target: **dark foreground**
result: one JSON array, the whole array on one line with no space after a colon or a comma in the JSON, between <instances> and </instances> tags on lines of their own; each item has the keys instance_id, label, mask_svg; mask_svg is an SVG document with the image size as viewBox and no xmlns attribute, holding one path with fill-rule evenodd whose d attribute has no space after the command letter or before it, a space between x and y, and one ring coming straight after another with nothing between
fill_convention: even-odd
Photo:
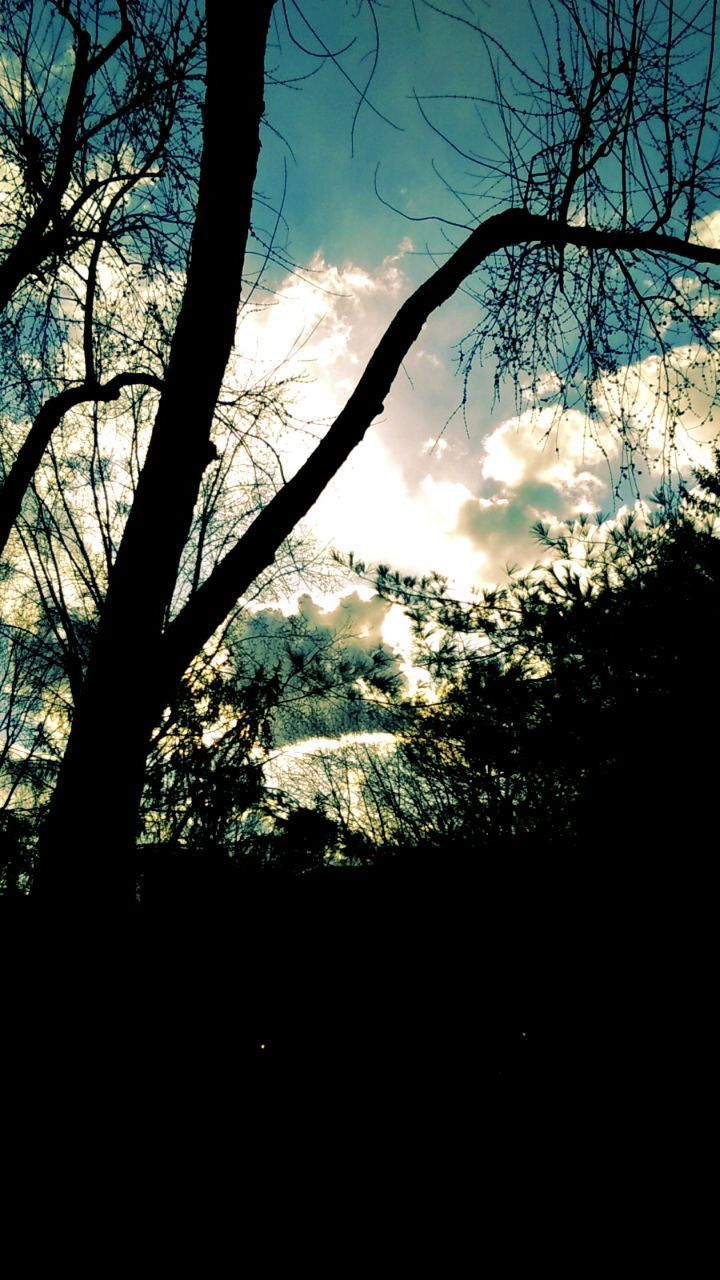
<instances>
[{"instance_id":1,"label":"dark foreground","mask_svg":"<svg viewBox=\"0 0 720 1280\"><path fill-rule=\"evenodd\" d=\"M3 936L4 1096L6 1114L76 1118L90 1112L108 1133L139 1121L168 1126L176 1138L199 1128L232 1137L258 1125L276 1131L299 1125L317 1137L322 1129L341 1143L399 1140L405 1149L423 1133L478 1153L496 1150L505 1159L533 1159L566 1143L577 1152L621 1141L632 1148L666 1144L702 1123L703 1089L712 1039L702 910L692 915L688 894L627 884L624 897L601 884L527 875L492 878L342 872L253 884L222 904L187 900L170 910L143 908L113 920L57 919L24 903L6 923Z\"/></svg>"}]
</instances>

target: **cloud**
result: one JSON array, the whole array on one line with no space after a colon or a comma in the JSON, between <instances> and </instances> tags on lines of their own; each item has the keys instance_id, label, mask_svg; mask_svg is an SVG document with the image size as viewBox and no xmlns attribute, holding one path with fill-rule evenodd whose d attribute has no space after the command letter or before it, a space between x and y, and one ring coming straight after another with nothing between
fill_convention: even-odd
<instances>
[{"instance_id":1,"label":"cloud","mask_svg":"<svg viewBox=\"0 0 720 1280\"><path fill-rule=\"evenodd\" d=\"M483 444L482 476L511 490L533 482L556 490L564 496L569 504L584 501L599 483L596 471L617 453L617 442L610 431L602 427L591 426L586 416L575 410L560 411L550 406L538 410L531 409L504 422L487 437Z\"/></svg>"},{"instance_id":2,"label":"cloud","mask_svg":"<svg viewBox=\"0 0 720 1280\"><path fill-rule=\"evenodd\" d=\"M591 470L604 460L590 440L582 415L566 415L560 426L562 451L541 437L550 429L552 411L526 414L501 424L482 442L459 439L437 438L445 420L438 413L438 395L457 396L447 352L447 331L427 329L422 345L408 355L408 378L399 377L382 415L317 502L305 523L319 542L374 563L385 562L413 574L435 569L449 577L459 593L467 593L475 583L501 573L509 553L501 546L504 533L511 534L513 548L525 538L527 556L532 554L527 529L540 516L584 509L603 486ZM300 378L292 392L295 414L320 436L340 409L387 324L410 289L400 252L385 259L373 272L349 263L337 267L317 255L306 278L290 277L279 287L274 305L245 313L238 331L238 368ZM284 453L286 474L293 474L314 443L307 433L298 432ZM507 495L521 485L523 490L516 500Z\"/></svg>"},{"instance_id":3,"label":"cloud","mask_svg":"<svg viewBox=\"0 0 720 1280\"><path fill-rule=\"evenodd\" d=\"M566 504L560 493L550 485L533 484L520 485L511 497L500 497L493 500L482 498L468 500L458 511L458 530L484 551L487 565L500 566L524 557L530 542L529 529L539 519L546 519L551 516L561 520L567 516Z\"/></svg>"},{"instance_id":4,"label":"cloud","mask_svg":"<svg viewBox=\"0 0 720 1280\"><path fill-rule=\"evenodd\" d=\"M429 437L423 444L421 450L421 454L426 455L431 455L436 453L440 456L448 450L449 446L446 439L435 437Z\"/></svg>"},{"instance_id":5,"label":"cloud","mask_svg":"<svg viewBox=\"0 0 720 1280\"><path fill-rule=\"evenodd\" d=\"M327 609L315 602L309 594L302 595L298 602L298 611L311 626L328 628L343 638L344 644L357 648L372 650L384 643L383 627L391 605L376 594L365 600L356 590L340 598L333 608Z\"/></svg>"},{"instance_id":6,"label":"cloud","mask_svg":"<svg viewBox=\"0 0 720 1280\"><path fill-rule=\"evenodd\" d=\"M398 296L406 286L400 254L390 255L372 273L350 262L340 266L328 263L317 253L304 273L285 277L268 305L248 305L241 314L236 337L236 377L242 382L248 375L257 381L278 376L299 381L292 394L296 410L308 423L323 424L336 416L353 387L363 366L397 307Z\"/></svg>"},{"instance_id":7,"label":"cloud","mask_svg":"<svg viewBox=\"0 0 720 1280\"><path fill-rule=\"evenodd\" d=\"M671 445L672 461L683 470L710 460L709 446L718 431L716 357L696 346L675 348L664 374L657 359L641 362L601 381L595 389L598 414L592 421L581 411L534 403L496 424L489 424L480 390L475 391L477 434L463 434L461 415L448 423L448 405L459 395L448 353L459 312L449 321L450 308L428 324L386 401L385 410L314 507L306 523L318 541L373 563L385 562L405 572L420 574L434 569L448 576L458 594L502 578L507 563L531 564L538 552L529 528L538 520L557 523L583 512L612 510L625 447L645 440L643 493L650 493L669 466L667 399L683 410ZM239 362L305 378L293 391L296 412L319 437L340 410L385 328L412 287L403 247L371 271L349 262L339 267L316 255L307 278L289 277L278 289L276 305L245 315L239 331ZM307 431L289 443L288 476L302 461L314 443ZM533 395L550 396L560 387L550 371L533 388ZM698 235L720 237L720 210L698 228ZM625 435L617 430L622 416Z\"/></svg>"},{"instance_id":8,"label":"cloud","mask_svg":"<svg viewBox=\"0 0 720 1280\"><path fill-rule=\"evenodd\" d=\"M549 513L559 517L596 505L607 484L594 473L607 460L590 436L584 416L567 412L559 422L552 409L532 410L503 423L482 440L468 444L437 437L439 422L422 378L438 385L437 367L448 369L441 385L452 387L451 370L427 341L408 358L422 394L403 378L387 401L385 411L317 502L305 523L319 542L374 563L385 562L413 574L435 569L449 577L461 595L503 573L508 558L534 558L529 526ZM370 273L349 262L340 268L315 257L309 279L289 278L278 290L276 305L245 317L239 331L240 361L304 379L293 391L294 410L321 435L354 386L364 364L409 286L403 274L401 255L395 254ZM313 443L301 433L290 444L289 475L303 461ZM425 454L424 472L413 469Z\"/></svg>"},{"instance_id":9,"label":"cloud","mask_svg":"<svg viewBox=\"0 0 720 1280\"><path fill-rule=\"evenodd\" d=\"M699 220L693 225L690 238L699 243L715 248L720 247L720 210L714 210Z\"/></svg>"},{"instance_id":10,"label":"cloud","mask_svg":"<svg viewBox=\"0 0 720 1280\"><path fill-rule=\"evenodd\" d=\"M597 382L593 390L598 416L591 421L584 413L551 405L528 409L500 424L483 442L479 462L482 480L474 495L459 509L456 532L465 535L485 556L483 577L499 574L506 563L528 564L537 550L528 530L538 520L552 524L583 512L611 510L615 503L615 485L633 449L636 463L635 481L643 497L648 497L664 477L712 464L711 447L720 429L718 355L695 343L674 347L663 361L655 356L622 368Z\"/></svg>"},{"instance_id":11,"label":"cloud","mask_svg":"<svg viewBox=\"0 0 720 1280\"><path fill-rule=\"evenodd\" d=\"M475 492L468 492L456 508L454 535L466 539L482 561L478 579L485 584L501 579L509 562L526 566L537 558L537 547L530 530L538 519L553 525L583 511L596 510L609 502L608 461L617 451L617 443L607 431L593 436L587 417L576 411L563 411L547 407L540 410L529 409L503 422L483 440L479 448Z\"/></svg>"},{"instance_id":12,"label":"cloud","mask_svg":"<svg viewBox=\"0 0 720 1280\"><path fill-rule=\"evenodd\" d=\"M380 428L374 428L322 496L312 514L311 523L317 537L325 538L342 552L353 551L357 556L373 563L387 563L411 573L422 573L435 569L455 579L464 591L476 580L483 558L456 526L458 509L473 495L467 486L455 481L437 479L428 472L418 486L411 489L401 468L384 445Z\"/></svg>"},{"instance_id":13,"label":"cloud","mask_svg":"<svg viewBox=\"0 0 720 1280\"><path fill-rule=\"evenodd\" d=\"M369 654L386 643L384 632L386 619L393 606L374 593L366 597L356 590L335 599L328 607L312 598L308 592L296 598L296 606L292 615L287 615L279 609L259 608L249 611L238 628L235 641L241 645L245 657L272 668L282 658L288 644L296 647L307 643L311 649L320 641L332 640L346 651Z\"/></svg>"},{"instance_id":14,"label":"cloud","mask_svg":"<svg viewBox=\"0 0 720 1280\"><path fill-rule=\"evenodd\" d=\"M718 396L720 370L717 353L695 344L684 344L671 349L664 361L654 356L619 371L617 375L604 379L595 390L598 407L610 422L622 420L630 442L644 445L647 464L653 474L660 476L670 465L684 471L699 465L708 465L711 461L711 446L720 431L720 412Z\"/></svg>"}]
</instances>

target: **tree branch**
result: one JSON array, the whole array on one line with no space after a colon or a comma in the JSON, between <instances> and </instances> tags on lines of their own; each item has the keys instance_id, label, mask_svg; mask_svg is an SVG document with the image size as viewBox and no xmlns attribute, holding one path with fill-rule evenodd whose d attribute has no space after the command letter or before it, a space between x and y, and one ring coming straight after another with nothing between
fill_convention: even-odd
<instances>
[{"instance_id":1,"label":"tree branch","mask_svg":"<svg viewBox=\"0 0 720 1280\"><path fill-rule=\"evenodd\" d=\"M62 119L54 171L43 197L0 268L0 309L4 309L21 281L41 263L45 253L44 236L54 215L59 209L61 199L69 183L78 127L82 117L89 74L90 36L80 28L76 33L76 49L75 62Z\"/></svg>"},{"instance_id":2,"label":"tree branch","mask_svg":"<svg viewBox=\"0 0 720 1280\"><path fill-rule=\"evenodd\" d=\"M161 643L162 678L171 687L258 575L272 562L279 547L305 516L365 434L373 419L379 414L401 364L431 313L445 302L480 264L497 250L537 240L561 248L570 245L614 252L639 251L720 266L720 250L653 232L606 231L586 226L572 226L512 208L481 224L456 251L400 308L370 359L352 395L330 429L295 476L283 486L168 627Z\"/></svg>"},{"instance_id":3,"label":"tree branch","mask_svg":"<svg viewBox=\"0 0 720 1280\"><path fill-rule=\"evenodd\" d=\"M24 496L55 429L69 410L84 402L107 402L119 399L122 389L129 386L148 386L162 392L163 381L152 374L125 372L117 375L103 385L87 382L64 391L49 399L40 409L0 491L0 555L2 555L12 528L20 512Z\"/></svg>"}]
</instances>

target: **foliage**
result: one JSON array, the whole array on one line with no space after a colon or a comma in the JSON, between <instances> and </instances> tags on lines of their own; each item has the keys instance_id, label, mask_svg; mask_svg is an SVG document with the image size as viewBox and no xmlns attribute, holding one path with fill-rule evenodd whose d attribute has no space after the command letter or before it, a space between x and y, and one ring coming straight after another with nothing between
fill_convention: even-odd
<instances>
[{"instance_id":1,"label":"foliage","mask_svg":"<svg viewBox=\"0 0 720 1280\"><path fill-rule=\"evenodd\" d=\"M227 856L241 858L251 853L259 832L278 830L279 851L296 841L296 804L279 788L269 785L266 772L275 755L310 737L377 727L402 686L395 657L385 648L363 648L352 635L342 635L308 622L301 613L285 618L269 610L250 615L237 615L218 646L198 659L181 683L179 694L154 734L145 778L143 841L150 843L175 843L200 850L223 849Z\"/></svg>"},{"instance_id":2,"label":"foliage","mask_svg":"<svg viewBox=\"0 0 720 1280\"><path fill-rule=\"evenodd\" d=\"M720 618L720 539L717 535L718 473L699 472L697 490L670 505L662 493L660 510L652 516L645 508L593 526L587 517L555 530L535 529L546 556L531 572L513 574L505 585L465 602L450 599L445 581L436 576L417 581L380 567L377 590L406 608L416 630L415 660L433 674L433 693L406 707L398 724L399 746L385 768L356 760L364 773L365 815L388 844L492 853L500 847L575 855L592 852L611 859L619 840L638 857L651 859L687 840L697 849L710 826L712 767L711 739L720 711L713 649Z\"/></svg>"}]
</instances>

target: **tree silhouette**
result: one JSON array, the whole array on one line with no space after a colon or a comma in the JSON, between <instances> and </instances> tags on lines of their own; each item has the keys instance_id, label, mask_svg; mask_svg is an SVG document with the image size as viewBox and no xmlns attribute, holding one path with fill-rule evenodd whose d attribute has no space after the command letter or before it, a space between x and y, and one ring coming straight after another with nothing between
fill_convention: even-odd
<instances>
[{"instance_id":1,"label":"tree silhouette","mask_svg":"<svg viewBox=\"0 0 720 1280\"><path fill-rule=\"evenodd\" d=\"M140 5L122 0L112 14L96 4L57 2L39 8L6 3L0 9L3 42L0 148L4 210L0 272L0 339L3 355L5 412L22 420L10 466L4 460L0 501L0 551L4 550L25 495L54 431L74 407L117 402L129 388L162 387L161 372L151 354L152 335L146 319L142 333L130 318L141 286L143 265L167 280L181 262L186 216L181 196L183 177L194 169L194 139L188 120L197 110L195 83L201 75L201 20L190 6ZM99 278L110 263L123 274L123 317L109 318ZM81 358L74 361L67 349L69 308L82 327ZM72 65L68 79L56 72L65 59ZM142 193L153 187L152 208Z\"/></svg>"},{"instance_id":2,"label":"tree silhouette","mask_svg":"<svg viewBox=\"0 0 720 1280\"><path fill-rule=\"evenodd\" d=\"M719 622L720 540L717 535L717 472L699 471L697 490L669 503L662 493L660 513L634 512L604 523L582 518L551 535L541 524L535 529L547 555L536 567L465 603L451 598L441 577L416 581L381 567L378 590L408 611L416 628L416 657L435 677L435 697L406 705L397 725L397 749L384 768L356 752L355 766L373 803L364 810L386 850L432 851L481 873L522 866L540 882L552 866L587 879L601 872L621 892L644 882L647 893L681 858L702 860L713 837L712 752L706 743L719 710L711 636Z\"/></svg>"},{"instance_id":3,"label":"tree silhouette","mask_svg":"<svg viewBox=\"0 0 720 1280\"><path fill-rule=\"evenodd\" d=\"M655 352L655 400L667 409L668 441L693 387L693 360L677 361L677 342L712 345L713 282L709 269L720 261L720 251L697 227L717 196L716 150L712 126L715 7L689 3L677 13L615 3L580 5L572 0L548 11L553 37L545 41L546 65L540 73L524 74L516 99L497 69L501 159L487 164L488 184L476 210L468 206L463 240L403 305L389 324L341 413L295 475L282 485L182 606L173 613L178 574L204 472L212 455L211 434L240 309L264 110L264 65L270 23L280 35L288 10L267 0L244 11L208 0L204 36L206 90L189 261L167 345L156 411L130 510L115 554L41 848L36 891L50 900L130 901L133 893L132 859L146 759L152 735L184 672L281 547L368 430L429 315L468 282L482 303L483 315L467 349L466 367L490 350L501 376L555 370L560 405L583 405L593 421L628 366ZM465 22L496 63L502 58L464 7L447 18ZM26 190L38 201L38 163L25 156ZM691 304L676 280L690 268L696 281ZM634 443L620 407L618 426L628 447ZM232 121L232 183L228 182L227 139ZM74 31L78 52L86 45L79 18ZM236 76L237 48L243 48L243 76ZM73 22L71 6L58 7Z\"/></svg>"}]
</instances>

